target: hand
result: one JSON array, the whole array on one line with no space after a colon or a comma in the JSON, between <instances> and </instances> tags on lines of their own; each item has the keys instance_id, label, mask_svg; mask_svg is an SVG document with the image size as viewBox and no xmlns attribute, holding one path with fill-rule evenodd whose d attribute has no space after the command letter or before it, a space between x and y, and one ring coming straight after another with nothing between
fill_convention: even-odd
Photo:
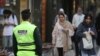
<instances>
[{"instance_id":1,"label":"hand","mask_svg":"<svg viewBox=\"0 0 100 56\"><path fill-rule=\"evenodd\" d=\"M90 31L91 36L92 35L94 35L96 34L92 31Z\"/></svg>"},{"instance_id":2,"label":"hand","mask_svg":"<svg viewBox=\"0 0 100 56\"><path fill-rule=\"evenodd\" d=\"M67 51L63 51L64 55L66 52Z\"/></svg>"},{"instance_id":3,"label":"hand","mask_svg":"<svg viewBox=\"0 0 100 56\"><path fill-rule=\"evenodd\" d=\"M87 34L89 32L86 31L84 32L83 33L83 34Z\"/></svg>"},{"instance_id":4,"label":"hand","mask_svg":"<svg viewBox=\"0 0 100 56\"><path fill-rule=\"evenodd\" d=\"M78 28L75 26L73 26L74 30L76 30Z\"/></svg>"},{"instance_id":5,"label":"hand","mask_svg":"<svg viewBox=\"0 0 100 56\"><path fill-rule=\"evenodd\" d=\"M61 30L65 33L67 33L69 30L62 29L64 30Z\"/></svg>"},{"instance_id":6,"label":"hand","mask_svg":"<svg viewBox=\"0 0 100 56\"><path fill-rule=\"evenodd\" d=\"M12 25L10 26L15 26L15 24L13 23L7 22L9 23L4 23L7 24L8 26Z\"/></svg>"},{"instance_id":7,"label":"hand","mask_svg":"<svg viewBox=\"0 0 100 56\"><path fill-rule=\"evenodd\" d=\"M9 26L9 22L5 21L4 24L5 26Z\"/></svg>"},{"instance_id":8,"label":"hand","mask_svg":"<svg viewBox=\"0 0 100 56\"><path fill-rule=\"evenodd\" d=\"M4 26L9 26L9 24L5 23Z\"/></svg>"},{"instance_id":9,"label":"hand","mask_svg":"<svg viewBox=\"0 0 100 56\"><path fill-rule=\"evenodd\" d=\"M55 47L55 44L52 44L52 47Z\"/></svg>"},{"instance_id":10,"label":"hand","mask_svg":"<svg viewBox=\"0 0 100 56\"><path fill-rule=\"evenodd\" d=\"M10 24L8 25L15 26L15 24L14 24Z\"/></svg>"},{"instance_id":11,"label":"hand","mask_svg":"<svg viewBox=\"0 0 100 56\"><path fill-rule=\"evenodd\" d=\"M11 26L9 25L14 26L16 25L13 24L3 24L6 26Z\"/></svg>"}]
</instances>

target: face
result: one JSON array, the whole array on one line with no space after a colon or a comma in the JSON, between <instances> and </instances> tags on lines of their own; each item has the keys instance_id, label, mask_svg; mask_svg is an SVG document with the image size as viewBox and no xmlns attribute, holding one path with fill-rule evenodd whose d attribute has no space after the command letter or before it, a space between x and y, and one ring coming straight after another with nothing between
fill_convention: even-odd
<instances>
[{"instance_id":1,"label":"face","mask_svg":"<svg viewBox=\"0 0 100 56\"><path fill-rule=\"evenodd\" d=\"M64 16L63 15L59 15L59 18L60 22L64 22Z\"/></svg>"},{"instance_id":2,"label":"face","mask_svg":"<svg viewBox=\"0 0 100 56\"><path fill-rule=\"evenodd\" d=\"M89 24L92 22L90 18L90 16L88 16L86 20L86 23Z\"/></svg>"},{"instance_id":3,"label":"face","mask_svg":"<svg viewBox=\"0 0 100 56\"><path fill-rule=\"evenodd\" d=\"M82 8L78 8L77 12L78 14L82 14Z\"/></svg>"},{"instance_id":4,"label":"face","mask_svg":"<svg viewBox=\"0 0 100 56\"><path fill-rule=\"evenodd\" d=\"M9 14L5 14L4 16L5 18L9 18Z\"/></svg>"},{"instance_id":5,"label":"face","mask_svg":"<svg viewBox=\"0 0 100 56\"><path fill-rule=\"evenodd\" d=\"M64 11L59 11L59 13L64 13Z\"/></svg>"}]
</instances>

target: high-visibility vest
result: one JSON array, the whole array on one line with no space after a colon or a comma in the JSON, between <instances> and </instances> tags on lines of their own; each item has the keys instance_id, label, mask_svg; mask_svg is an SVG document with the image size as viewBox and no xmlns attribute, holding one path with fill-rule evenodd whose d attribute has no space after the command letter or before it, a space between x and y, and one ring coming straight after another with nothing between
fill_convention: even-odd
<instances>
[{"instance_id":1,"label":"high-visibility vest","mask_svg":"<svg viewBox=\"0 0 100 56\"><path fill-rule=\"evenodd\" d=\"M35 51L33 51L37 48L36 47L34 43L35 39L34 41L34 37L33 33L36 27L36 26L32 24L27 21L23 21L20 25L16 26L13 31L17 41L17 47L18 49L17 56L36 56Z\"/></svg>"}]
</instances>

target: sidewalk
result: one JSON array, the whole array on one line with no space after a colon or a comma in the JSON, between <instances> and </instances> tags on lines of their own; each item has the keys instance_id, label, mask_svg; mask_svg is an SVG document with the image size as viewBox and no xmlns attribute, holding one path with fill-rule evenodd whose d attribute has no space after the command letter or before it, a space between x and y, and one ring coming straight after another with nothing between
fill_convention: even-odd
<instances>
[{"instance_id":1,"label":"sidewalk","mask_svg":"<svg viewBox=\"0 0 100 56\"><path fill-rule=\"evenodd\" d=\"M54 49L50 49L46 51L43 51L43 52L42 56L48 56L46 55L51 56L58 56L57 51L53 50ZM73 50L72 50L68 52L66 52L64 56L75 56L75 54ZM54 51L55 51L55 52L54 53Z\"/></svg>"},{"instance_id":2,"label":"sidewalk","mask_svg":"<svg viewBox=\"0 0 100 56\"><path fill-rule=\"evenodd\" d=\"M51 44L44 44L43 47L43 51L42 56L58 56L58 54L56 48L53 48ZM75 56L75 51L73 50L68 51L70 52L66 52L64 56ZM99 54L100 54L100 51L98 51L100 48L98 48L100 47L96 48L96 53ZM14 56L13 53L13 52L8 55L9 56Z\"/></svg>"},{"instance_id":3,"label":"sidewalk","mask_svg":"<svg viewBox=\"0 0 100 56\"><path fill-rule=\"evenodd\" d=\"M52 45L46 44L48 45L45 44L43 48L43 51L42 56L48 56L46 55L51 56L58 56L57 49L52 47ZM75 54L74 50L70 50L69 52L66 52L64 56L75 56Z\"/></svg>"}]
</instances>

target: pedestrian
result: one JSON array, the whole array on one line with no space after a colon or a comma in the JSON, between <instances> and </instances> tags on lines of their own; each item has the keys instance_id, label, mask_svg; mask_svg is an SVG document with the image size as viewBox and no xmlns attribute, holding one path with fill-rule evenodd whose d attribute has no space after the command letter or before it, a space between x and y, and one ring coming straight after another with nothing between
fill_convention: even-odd
<instances>
[{"instance_id":1,"label":"pedestrian","mask_svg":"<svg viewBox=\"0 0 100 56\"><path fill-rule=\"evenodd\" d=\"M58 54L60 56L64 56L65 53L69 51L72 47L71 36L73 36L74 32L73 28L71 24L68 20L65 19L65 15L63 13L59 13L59 18L56 23L53 30L52 35L52 43L55 48L57 48Z\"/></svg>"},{"instance_id":2,"label":"pedestrian","mask_svg":"<svg viewBox=\"0 0 100 56\"><path fill-rule=\"evenodd\" d=\"M12 50L12 43L13 45L12 38L13 32L13 28L18 24L16 15L13 14L12 11L11 11L7 9L6 8L3 12L4 16L4 20L3 25L4 23L3 36L3 41L2 39L3 43L3 46L4 50L9 51L11 52Z\"/></svg>"},{"instance_id":3,"label":"pedestrian","mask_svg":"<svg viewBox=\"0 0 100 56\"><path fill-rule=\"evenodd\" d=\"M100 39L100 22L99 24L100 20L99 17L100 19L100 13L99 13L96 18L96 24L95 22L97 33L98 37L97 35L97 43L100 47L100 41L99 43Z\"/></svg>"},{"instance_id":4,"label":"pedestrian","mask_svg":"<svg viewBox=\"0 0 100 56\"><path fill-rule=\"evenodd\" d=\"M60 8L57 15L55 17L54 22L54 26L59 18L59 13L63 13L65 16L66 20L68 20L68 17L65 13L63 8Z\"/></svg>"},{"instance_id":5,"label":"pedestrian","mask_svg":"<svg viewBox=\"0 0 100 56\"><path fill-rule=\"evenodd\" d=\"M80 51L78 47L78 45L79 39L76 35L77 28L82 21L83 23L84 16L86 15L84 15L81 7L78 7L76 15L75 13L72 20L72 23L75 33L72 39L73 43L74 41L75 46L75 50L76 54L75 52L76 56L78 56L80 55Z\"/></svg>"},{"instance_id":6,"label":"pedestrian","mask_svg":"<svg viewBox=\"0 0 100 56\"><path fill-rule=\"evenodd\" d=\"M97 44L99 47L99 51L97 55L99 56L100 54L100 22L99 24L100 20L100 13L99 13L96 18L96 24L95 22L97 33Z\"/></svg>"},{"instance_id":7,"label":"pedestrian","mask_svg":"<svg viewBox=\"0 0 100 56\"><path fill-rule=\"evenodd\" d=\"M40 36L39 30L38 30L37 26L36 26L33 24L32 24L28 21L30 17L31 13L29 9L26 9L21 12L22 18L23 21L22 21L20 25L16 26L13 31L13 40L14 44L13 45L14 55L17 56L42 56L42 42Z\"/></svg>"},{"instance_id":8,"label":"pedestrian","mask_svg":"<svg viewBox=\"0 0 100 56\"><path fill-rule=\"evenodd\" d=\"M78 26L76 34L79 38L80 36L81 41L79 43L79 47L81 51L81 56L96 56L96 54L94 46L94 41L96 37L96 30L93 19L91 15L87 14L88 15L85 15L83 22ZM91 41L92 44L93 45L87 48L83 47L87 44L86 42L84 46L83 38L85 38L87 40ZM89 39L89 37L90 37L90 38ZM90 43L89 42L89 44L90 44ZM93 46L93 47L92 48L92 46ZM91 47L91 48L90 49L90 47Z\"/></svg>"},{"instance_id":9,"label":"pedestrian","mask_svg":"<svg viewBox=\"0 0 100 56\"><path fill-rule=\"evenodd\" d=\"M84 15L81 7L78 7L77 13L75 14L74 14L72 22L74 29L78 29L77 28L82 21L83 23L84 16L86 15Z\"/></svg>"}]
</instances>

